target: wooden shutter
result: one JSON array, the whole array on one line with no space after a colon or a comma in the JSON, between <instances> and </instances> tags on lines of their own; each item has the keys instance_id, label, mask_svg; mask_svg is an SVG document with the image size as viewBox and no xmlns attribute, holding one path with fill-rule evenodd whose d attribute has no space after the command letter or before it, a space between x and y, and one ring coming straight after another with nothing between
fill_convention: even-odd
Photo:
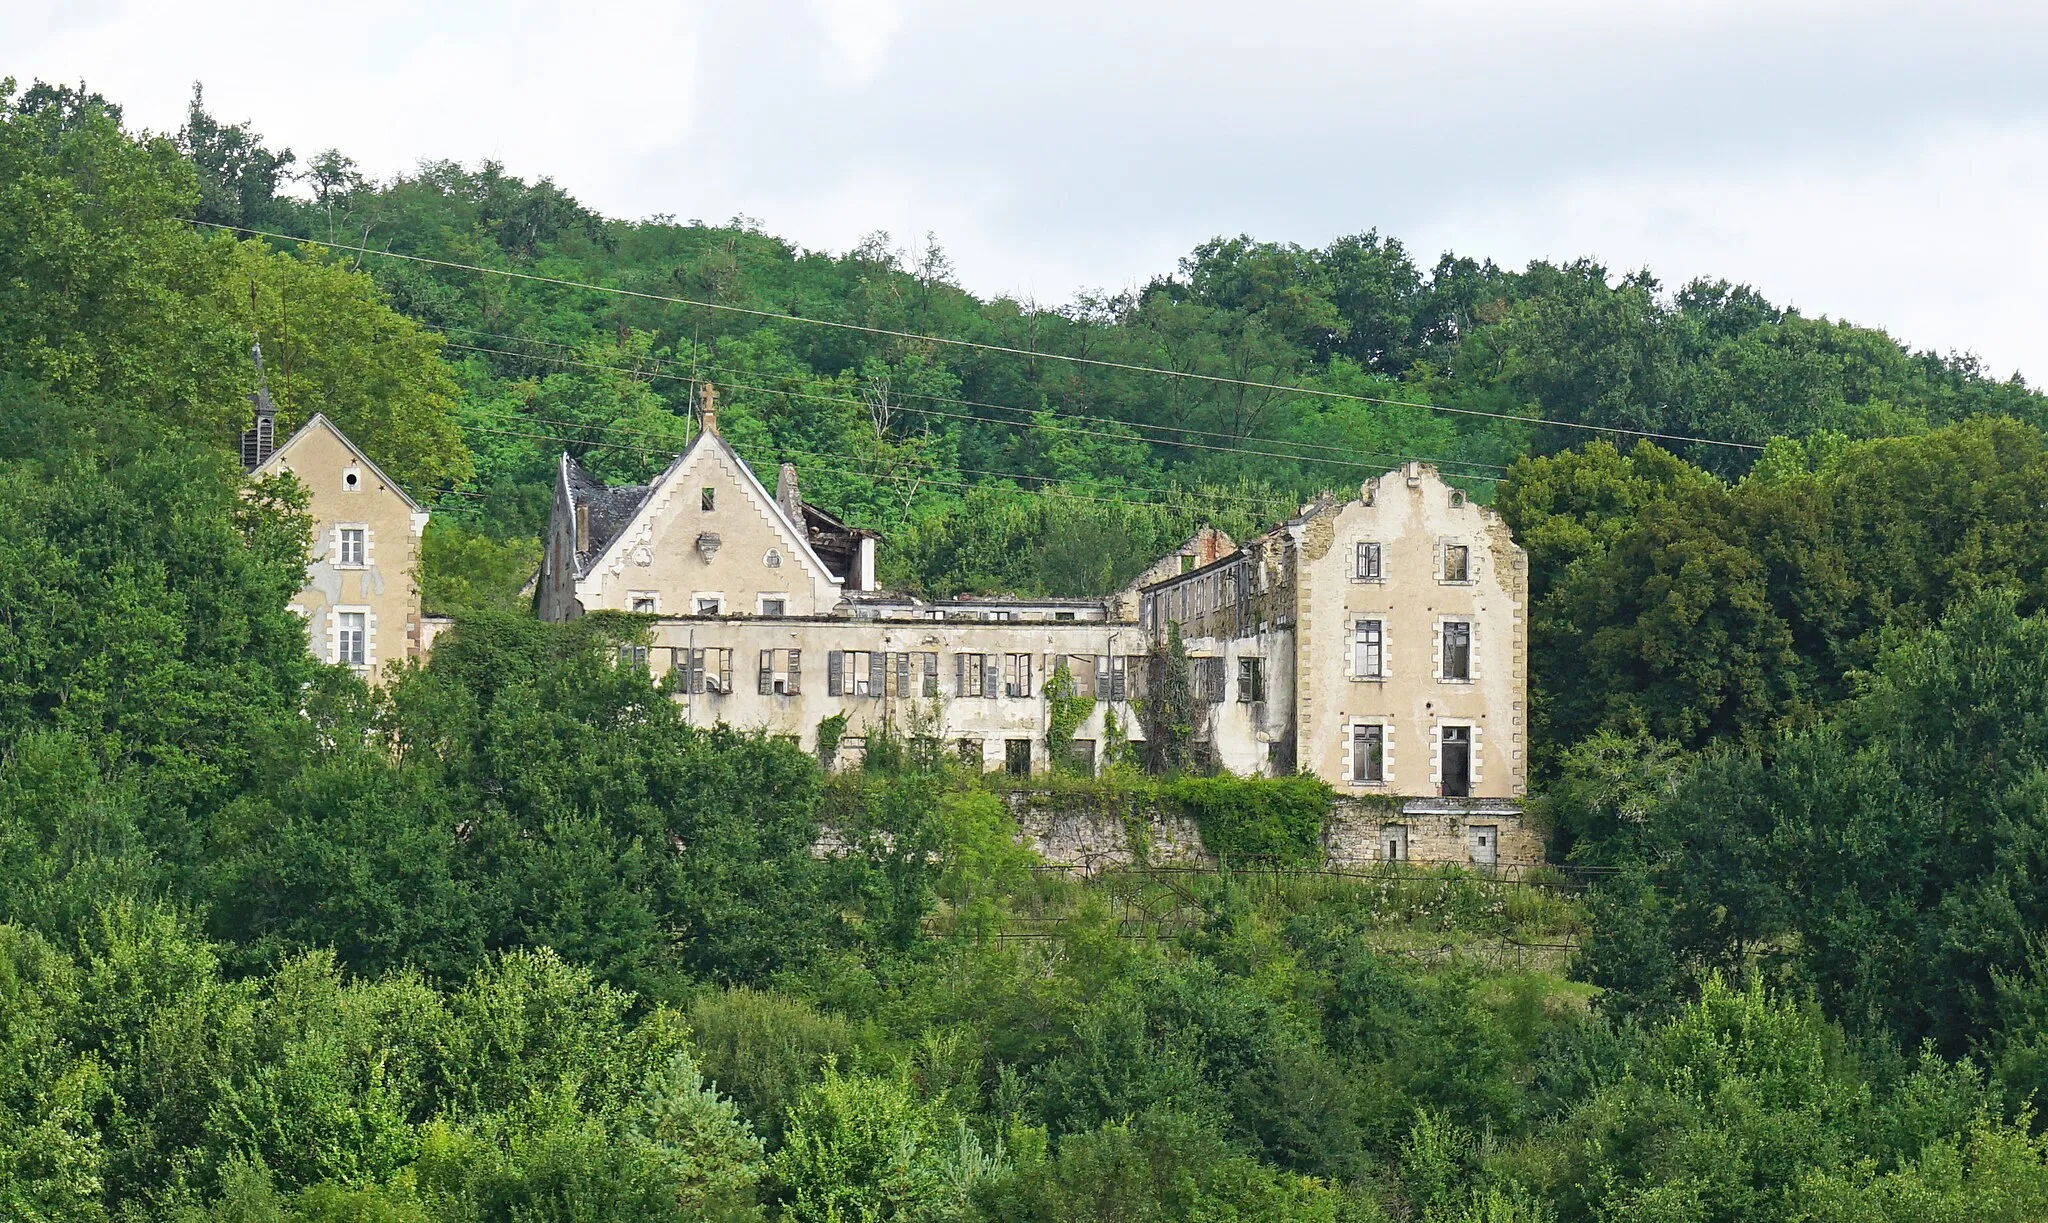
<instances>
[{"instance_id":1,"label":"wooden shutter","mask_svg":"<svg viewBox=\"0 0 2048 1223\"><path fill-rule=\"evenodd\" d=\"M1001 685L1000 664L1001 656L996 654L986 654L981 656L983 669L983 683L982 694L986 697L999 696L1002 690Z\"/></svg>"},{"instance_id":2,"label":"wooden shutter","mask_svg":"<svg viewBox=\"0 0 2048 1223\"><path fill-rule=\"evenodd\" d=\"M928 652L923 655L924 665L923 695L930 697L939 696L939 655L934 652Z\"/></svg>"},{"instance_id":3,"label":"wooden shutter","mask_svg":"<svg viewBox=\"0 0 2048 1223\"><path fill-rule=\"evenodd\" d=\"M956 653L956 696L965 698L968 694L966 683L966 667L967 655L963 653Z\"/></svg>"},{"instance_id":4,"label":"wooden shutter","mask_svg":"<svg viewBox=\"0 0 2048 1223\"><path fill-rule=\"evenodd\" d=\"M844 686L844 667L843 652L835 650L828 652L827 685L827 695L838 696L843 694Z\"/></svg>"},{"instance_id":5,"label":"wooden shutter","mask_svg":"<svg viewBox=\"0 0 2048 1223\"><path fill-rule=\"evenodd\" d=\"M885 666L887 660L882 652L872 652L868 654L869 666L869 694L878 698L882 696L886 678Z\"/></svg>"},{"instance_id":6,"label":"wooden shutter","mask_svg":"<svg viewBox=\"0 0 2048 1223\"><path fill-rule=\"evenodd\" d=\"M801 690L801 651L797 649L791 649L788 653L788 679L786 691L791 695L798 695Z\"/></svg>"},{"instance_id":7,"label":"wooden shutter","mask_svg":"<svg viewBox=\"0 0 2048 1223\"><path fill-rule=\"evenodd\" d=\"M700 648L692 650L691 668L689 679L689 691L693 694L701 694L705 692L705 650Z\"/></svg>"},{"instance_id":8,"label":"wooden shutter","mask_svg":"<svg viewBox=\"0 0 2048 1223\"><path fill-rule=\"evenodd\" d=\"M762 650L759 654L758 686L757 690L760 695L770 695L773 691L773 650Z\"/></svg>"},{"instance_id":9,"label":"wooden shutter","mask_svg":"<svg viewBox=\"0 0 2048 1223\"><path fill-rule=\"evenodd\" d=\"M720 692L730 694L734 691L733 662L733 651L729 649L719 650L719 674Z\"/></svg>"},{"instance_id":10,"label":"wooden shutter","mask_svg":"<svg viewBox=\"0 0 2048 1223\"><path fill-rule=\"evenodd\" d=\"M895 695L902 699L913 695L910 678L910 666L911 656L907 653L896 654L894 667L896 688Z\"/></svg>"}]
</instances>

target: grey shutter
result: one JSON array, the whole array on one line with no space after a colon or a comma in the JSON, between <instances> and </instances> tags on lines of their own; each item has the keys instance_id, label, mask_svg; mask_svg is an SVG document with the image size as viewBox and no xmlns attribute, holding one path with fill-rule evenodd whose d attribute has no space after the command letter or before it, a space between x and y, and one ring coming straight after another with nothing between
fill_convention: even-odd
<instances>
[{"instance_id":1,"label":"grey shutter","mask_svg":"<svg viewBox=\"0 0 2048 1223\"><path fill-rule=\"evenodd\" d=\"M967 655L963 653L956 653L956 696L963 697L968 695L966 683L966 665Z\"/></svg>"},{"instance_id":2,"label":"grey shutter","mask_svg":"<svg viewBox=\"0 0 2048 1223\"><path fill-rule=\"evenodd\" d=\"M913 695L910 678L910 667L911 657L907 652L895 655L896 695L900 698L906 698Z\"/></svg>"},{"instance_id":3,"label":"grey shutter","mask_svg":"<svg viewBox=\"0 0 2048 1223\"><path fill-rule=\"evenodd\" d=\"M720 676L720 691L729 694L733 692L733 651L729 649L719 650L720 658L719 672Z\"/></svg>"},{"instance_id":4,"label":"grey shutter","mask_svg":"<svg viewBox=\"0 0 2048 1223\"><path fill-rule=\"evenodd\" d=\"M835 650L828 652L827 685L827 696L842 696L844 689L844 667L843 652Z\"/></svg>"},{"instance_id":5,"label":"grey shutter","mask_svg":"<svg viewBox=\"0 0 2048 1223\"><path fill-rule=\"evenodd\" d=\"M923 695L930 697L939 696L939 655L933 651L923 655L924 665Z\"/></svg>"},{"instance_id":6,"label":"grey shutter","mask_svg":"<svg viewBox=\"0 0 2048 1223\"><path fill-rule=\"evenodd\" d=\"M1122 702L1127 700L1128 684L1128 655L1121 659L1113 655L1110 659L1111 673L1111 701Z\"/></svg>"},{"instance_id":7,"label":"grey shutter","mask_svg":"<svg viewBox=\"0 0 2048 1223\"><path fill-rule=\"evenodd\" d=\"M801 650L792 648L789 652L789 666L788 671L787 694L796 695L801 692Z\"/></svg>"},{"instance_id":8,"label":"grey shutter","mask_svg":"<svg viewBox=\"0 0 2048 1223\"><path fill-rule=\"evenodd\" d=\"M983 696L992 697L1001 694L1000 655L988 654L983 656Z\"/></svg>"},{"instance_id":9,"label":"grey shutter","mask_svg":"<svg viewBox=\"0 0 2048 1223\"><path fill-rule=\"evenodd\" d=\"M763 650L759 652L758 693L762 695L771 695L773 690L773 650Z\"/></svg>"},{"instance_id":10,"label":"grey shutter","mask_svg":"<svg viewBox=\"0 0 2048 1223\"><path fill-rule=\"evenodd\" d=\"M705 690L705 649L695 649L692 653L690 681L690 692L694 694L702 694Z\"/></svg>"},{"instance_id":11,"label":"grey shutter","mask_svg":"<svg viewBox=\"0 0 2048 1223\"><path fill-rule=\"evenodd\" d=\"M880 698L883 694L885 679L885 656L880 652L870 652L869 657L869 695Z\"/></svg>"}]
</instances>

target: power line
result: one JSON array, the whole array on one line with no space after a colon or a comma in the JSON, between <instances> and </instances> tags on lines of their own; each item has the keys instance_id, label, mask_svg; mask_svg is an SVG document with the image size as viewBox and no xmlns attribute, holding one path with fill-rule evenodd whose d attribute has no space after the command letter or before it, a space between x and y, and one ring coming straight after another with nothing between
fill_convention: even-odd
<instances>
[{"instance_id":1,"label":"power line","mask_svg":"<svg viewBox=\"0 0 2048 1223\"><path fill-rule=\"evenodd\" d=\"M1453 464L1487 468L1503 472L1509 469L1504 465L1475 460L1435 458L1423 455L1365 451L1352 448L1292 441L1272 443L1298 449L1328 451L1333 453L1395 459L1398 463L1413 459L1438 464ZM1237 435L1221 431L1122 420L1115 418L1072 413L1055 418L1062 422L1075 420L1169 433L1177 433L1240 440ZM1209 446L1163 438L1138 437L1146 444L1242 453L1265 457L1284 458L1302 462L1335 462L1310 455L1296 455L1255 450L1242 446ZM893 394L927 401L1024 414L1035 414L1038 409L937 395L929 393L892 388ZM491 332L458 324L450 324L442 328L502 340L579 351L575 345L532 337ZM700 363L693 359L691 367L754 376L757 371L708 363ZM674 376L620 366L597 365L593 367L654 376ZM648 361L657 366L682 366L679 360L648 357ZM503 352L496 349L463 345L450 341L449 346L482 352ZM927 413L981 422L981 417L949 413ZM528 359L556 359L517 353L505 353ZM787 391L775 390L769 393L791 394ZM1487 477L1469 476L1475 480Z\"/></svg>"},{"instance_id":2,"label":"power line","mask_svg":"<svg viewBox=\"0 0 2048 1223\"><path fill-rule=\"evenodd\" d=\"M665 441L672 440L661 434L614 425L594 424L531 416L519 413L472 409L473 413L495 419L552 426L602 434L616 434ZM1264 497L1218 491L1202 494L1212 499L1231 500L1266 508L1292 501L1291 497L1283 495ZM1026 482L1056 483L1048 477L1020 473L958 467L950 467L955 473ZM1122 483L1121 487L1168 497L1191 495L1187 489L1164 489ZM780 454L808 460L831 460L841 457L794 449L783 449ZM678 451L669 447L636 447L673 456ZM562 439L567 441L603 445L610 444L589 439ZM1039 491L1024 484L1024 491Z\"/></svg>"},{"instance_id":3,"label":"power line","mask_svg":"<svg viewBox=\"0 0 2048 1223\"><path fill-rule=\"evenodd\" d=\"M591 442L585 439L525 431L500 429L474 424L463 424L465 430L487 434L553 442L569 445L582 444L659 455L674 456L672 449L613 442ZM988 486L924 475L919 473L880 474L875 472L813 465L812 470L873 480L910 481L971 490ZM1022 490L1031 495L1128 507L1158 507L1161 503L1101 497L1043 488ZM1286 500L1276 498L1272 505L1284 505Z\"/></svg>"},{"instance_id":4,"label":"power line","mask_svg":"<svg viewBox=\"0 0 2048 1223\"><path fill-rule=\"evenodd\" d=\"M912 341L981 350L1026 358L1183 379L1220 385L1503 420L1525 425L1558 427L1760 452L1761 445L1640 430L1617 426L1588 424L1406 401L1189 371L1184 371L937 336L620 288L402 253L363 246L330 242L196 219L191 224L255 236L521 280L778 321L793 322Z\"/></svg>"},{"instance_id":5,"label":"power line","mask_svg":"<svg viewBox=\"0 0 2048 1223\"><path fill-rule=\"evenodd\" d=\"M670 380L700 385L713 381L705 378L584 361L552 355L538 355L448 341L446 346L457 350L491 354ZM1211 446L1202 443L1162 441L1158 443L1204 450L1283 459L1306 464L1314 463L1359 469L1379 474L1386 470L1380 465L1347 460L1295 455L1236 447ZM723 387L863 407L871 407L866 400L724 381L716 384ZM1020 421L1016 422L992 422L1017 427L1149 443L1155 440L1062 425ZM896 405L891 410L935 417L979 421L984 419L967 414ZM1451 471L1449 478L1501 482L1503 477ZM1002 410L1024 412L1028 409L1006 407Z\"/></svg>"}]
</instances>

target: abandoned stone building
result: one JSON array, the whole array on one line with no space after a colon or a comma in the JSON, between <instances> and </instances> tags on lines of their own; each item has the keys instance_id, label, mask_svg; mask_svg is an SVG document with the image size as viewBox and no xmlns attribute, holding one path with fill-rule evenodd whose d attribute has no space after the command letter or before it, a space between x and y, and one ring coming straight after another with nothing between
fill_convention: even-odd
<instances>
[{"instance_id":1,"label":"abandoned stone building","mask_svg":"<svg viewBox=\"0 0 2048 1223\"><path fill-rule=\"evenodd\" d=\"M650 614L651 641L623 658L675 683L690 721L762 729L816 749L819 724L844 714L838 761L858 759L868 733L887 726L984 768L1026 773L1048 768L1048 685L1062 667L1093 708L1075 732L1068 765L1090 770L1113 744L1146 737L1138 706L1169 633L1178 632L1190 659L1200 752L1239 774L1315 773L1359 809L1388 817L1341 848L1345 857L1523 861L1541 855L1518 821L1525 782L1526 558L1499 517L1419 463L1366 482L1355 499L1325 498L1241 547L1209 530L1155 564L1132 586L1098 600L975 598L929 601L878 588L876 533L855 529L802 500L796 468L783 464L772 493L719 435L712 411L695 441L647 486L606 487L567 454L561 457L535 602L543 618L561 620L602 609Z\"/></svg>"},{"instance_id":2,"label":"abandoned stone building","mask_svg":"<svg viewBox=\"0 0 2048 1223\"><path fill-rule=\"evenodd\" d=\"M420 657L428 645L417 577L421 540L430 515L323 414L317 413L281 444L276 443L276 410L259 378L251 427L240 439L244 472L257 479L289 472L306 491L312 524L306 583L289 606L306 621L309 648L320 661L347 666L374 684L406 661Z\"/></svg>"}]
</instances>

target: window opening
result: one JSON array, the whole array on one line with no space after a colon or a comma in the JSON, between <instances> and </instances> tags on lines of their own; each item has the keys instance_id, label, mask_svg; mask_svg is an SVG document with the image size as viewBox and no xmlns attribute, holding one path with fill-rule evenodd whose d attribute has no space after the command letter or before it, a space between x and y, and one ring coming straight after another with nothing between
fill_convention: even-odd
<instances>
[{"instance_id":1,"label":"window opening","mask_svg":"<svg viewBox=\"0 0 2048 1223\"><path fill-rule=\"evenodd\" d=\"M1352 780L1359 782L1381 782L1385 780L1384 756L1385 726L1374 724L1370 725L1355 725L1352 729Z\"/></svg>"},{"instance_id":2,"label":"window opening","mask_svg":"<svg viewBox=\"0 0 2048 1223\"><path fill-rule=\"evenodd\" d=\"M1464 797L1470 795L1471 728L1466 726L1446 726L1441 729L1442 789L1443 796Z\"/></svg>"},{"instance_id":3,"label":"window opening","mask_svg":"<svg viewBox=\"0 0 2048 1223\"><path fill-rule=\"evenodd\" d=\"M1471 679L1471 626L1469 622L1459 621L1449 621L1444 623L1442 630L1443 638L1442 678L1446 680L1462 681Z\"/></svg>"},{"instance_id":4,"label":"window opening","mask_svg":"<svg viewBox=\"0 0 2048 1223\"><path fill-rule=\"evenodd\" d=\"M1385 674L1385 662L1383 622L1377 618L1355 621L1354 639L1353 675L1362 678L1382 678Z\"/></svg>"}]
</instances>

